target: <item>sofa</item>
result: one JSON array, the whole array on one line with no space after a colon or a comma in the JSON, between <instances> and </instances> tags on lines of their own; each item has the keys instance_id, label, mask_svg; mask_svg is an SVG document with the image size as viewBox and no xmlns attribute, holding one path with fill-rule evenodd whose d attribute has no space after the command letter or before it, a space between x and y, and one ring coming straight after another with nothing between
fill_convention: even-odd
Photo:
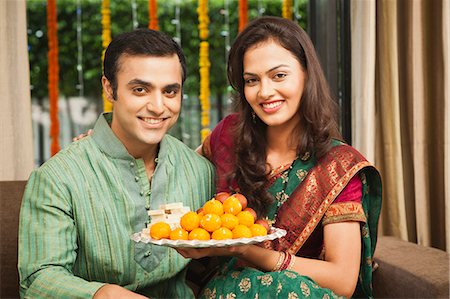
<instances>
[{"instance_id":1,"label":"sofa","mask_svg":"<svg viewBox=\"0 0 450 299\"><path fill-rule=\"evenodd\" d=\"M449 298L449 254L441 250L422 246L387 236L381 236L378 240L375 257L378 267L373 274L373 285L375 298ZM0 253L0 298L18 298L18 292L19 288L17 266L17 240L19 211L23 192L27 181L1 181L0 186L0 228L1 232Z\"/></svg>"}]
</instances>

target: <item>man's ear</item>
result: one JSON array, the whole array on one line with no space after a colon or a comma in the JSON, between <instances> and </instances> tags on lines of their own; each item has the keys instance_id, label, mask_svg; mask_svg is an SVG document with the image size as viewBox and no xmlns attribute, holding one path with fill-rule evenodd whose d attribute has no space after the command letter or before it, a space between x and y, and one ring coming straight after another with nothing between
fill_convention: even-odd
<instances>
[{"instance_id":1,"label":"man's ear","mask_svg":"<svg viewBox=\"0 0 450 299\"><path fill-rule=\"evenodd\" d=\"M111 84L109 80L104 76L102 76L102 81L103 91L107 100L112 103L114 103L113 89Z\"/></svg>"}]
</instances>

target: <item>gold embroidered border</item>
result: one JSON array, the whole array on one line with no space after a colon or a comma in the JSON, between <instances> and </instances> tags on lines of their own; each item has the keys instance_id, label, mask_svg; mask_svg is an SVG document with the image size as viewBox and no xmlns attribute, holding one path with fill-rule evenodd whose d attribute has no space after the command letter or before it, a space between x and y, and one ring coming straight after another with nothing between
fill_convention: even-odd
<instances>
[{"instance_id":1,"label":"gold embroidered border","mask_svg":"<svg viewBox=\"0 0 450 299\"><path fill-rule=\"evenodd\" d=\"M366 217L361 203L357 202L342 202L340 203L335 203L331 204L327 211L326 210L325 215L322 221L322 225L326 225L331 223L335 223L349 221L367 222Z\"/></svg>"},{"instance_id":2,"label":"gold embroidered border","mask_svg":"<svg viewBox=\"0 0 450 299\"><path fill-rule=\"evenodd\" d=\"M363 161L358 163L354 166L343 176L339 180L325 198L319 208L307 224L299 236L288 250L289 253L296 254L298 251L314 230L322 218L329 207L335 199L339 193L343 190L351 178L358 172L365 167L372 166L368 161Z\"/></svg>"}]
</instances>

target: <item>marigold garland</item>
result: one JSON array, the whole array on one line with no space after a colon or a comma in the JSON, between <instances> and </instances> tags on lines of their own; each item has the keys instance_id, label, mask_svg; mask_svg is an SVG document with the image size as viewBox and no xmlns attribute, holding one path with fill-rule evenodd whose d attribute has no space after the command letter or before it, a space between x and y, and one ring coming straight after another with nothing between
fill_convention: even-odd
<instances>
[{"instance_id":1,"label":"marigold garland","mask_svg":"<svg viewBox=\"0 0 450 299\"><path fill-rule=\"evenodd\" d=\"M101 24L102 22L102 49L103 47L102 56L102 66L106 49L110 43L111 41L111 27L110 14L111 16L110 9L110 1L108 0L102 0L102 6L101 11L102 19ZM106 96L103 91L102 95L103 99L103 108L104 112L108 112L112 111L112 103L107 100Z\"/></svg>"},{"instance_id":2,"label":"marigold garland","mask_svg":"<svg viewBox=\"0 0 450 299\"><path fill-rule=\"evenodd\" d=\"M158 12L157 1L155 0L149 0L148 4L148 8L149 20L148 28L154 30L159 30L158 19L158 15L157 10Z\"/></svg>"},{"instance_id":3,"label":"marigold garland","mask_svg":"<svg viewBox=\"0 0 450 299\"><path fill-rule=\"evenodd\" d=\"M283 18L290 19L292 19L292 0L283 0L282 7L282 14Z\"/></svg>"},{"instance_id":4,"label":"marigold garland","mask_svg":"<svg viewBox=\"0 0 450 299\"><path fill-rule=\"evenodd\" d=\"M246 0L239 0L239 27L238 31L240 32L244 29L248 22L248 1Z\"/></svg>"},{"instance_id":5,"label":"marigold garland","mask_svg":"<svg viewBox=\"0 0 450 299\"><path fill-rule=\"evenodd\" d=\"M209 33L208 28L209 22L210 22L208 14L208 0L199 0L197 10L199 23L198 27L199 31L199 36L201 41L199 47L199 56L200 92L199 97L201 109L201 139L202 141L209 135L210 131L209 127L210 121L210 104L209 100L210 96L210 83L209 79L210 71L209 48L209 44L207 41Z\"/></svg>"},{"instance_id":6,"label":"marigold garland","mask_svg":"<svg viewBox=\"0 0 450 299\"><path fill-rule=\"evenodd\" d=\"M59 73L58 50L57 25L57 17L56 0L47 0L47 23L48 45L48 84L49 102L50 124L51 150L51 156L55 155L60 150L59 139L59 130L58 107L58 91Z\"/></svg>"}]
</instances>

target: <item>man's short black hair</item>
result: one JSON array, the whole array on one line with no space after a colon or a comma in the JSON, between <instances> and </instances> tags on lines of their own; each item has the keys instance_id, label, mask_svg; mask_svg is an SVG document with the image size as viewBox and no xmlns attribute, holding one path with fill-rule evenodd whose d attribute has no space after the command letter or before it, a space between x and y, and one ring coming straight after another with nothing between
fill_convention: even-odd
<instances>
[{"instance_id":1,"label":"man's short black hair","mask_svg":"<svg viewBox=\"0 0 450 299\"><path fill-rule=\"evenodd\" d=\"M139 56L146 56L167 57L175 54L178 56L182 69L182 82L184 83L186 76L186 60L181 48L172 38L165 33L144 28L140 28L129 32L122 33L113 38L112 42L110 43L105 52L103 67L103 73L112 86L114 99L116 99L117 85L117 73L120 66L119 63L119 59L122 55Z\"/></svg>"}]
</instances>

